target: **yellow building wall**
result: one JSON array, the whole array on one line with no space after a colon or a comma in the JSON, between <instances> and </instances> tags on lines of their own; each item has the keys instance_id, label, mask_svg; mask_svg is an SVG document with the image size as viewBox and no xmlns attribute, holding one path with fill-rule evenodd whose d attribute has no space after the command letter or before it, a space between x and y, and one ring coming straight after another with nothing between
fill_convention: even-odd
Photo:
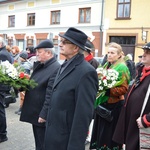
<instances>
[{"instance_id":1,"label":"yellow building wall","mask_svg":"<svg viewBox=\"0 0 150 150\"><path fill-rule=\"evenodd\" d=\"M109 35L114 36L136 36L136 41L135 46L136 44L135 51L135 60L133 61L137 62L138 60L138 56L142 54L143 52L144 51L140 48L147 43L145 43L146 41L144 40L142 40L142 26L144 31L147 31L148 35L147 37L147 42L150 42L150 21L149 12L150 0L131 0L131 10L130 19L126 20L124 20L116 19L117 13L117 0L105 0L104 18L108 20L109 24L108 25L109 28L106 31L106 46L109 42Z\"/></svg>"}]
</instances>

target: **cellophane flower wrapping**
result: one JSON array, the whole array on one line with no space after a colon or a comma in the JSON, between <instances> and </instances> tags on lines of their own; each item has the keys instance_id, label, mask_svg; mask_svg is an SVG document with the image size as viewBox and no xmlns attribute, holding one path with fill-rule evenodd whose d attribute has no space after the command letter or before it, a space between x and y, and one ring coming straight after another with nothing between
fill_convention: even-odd
<instances>
[{"instance_id":1,"label":"cellophane flower wrapping","mask_svg":"<svg viewBox=\"0 0 150 150\"><path fill-rule=\"evenodd\" d=\"M118 84L117 79L118 81L119 74L116 70L112 69L105 69L101 67L100 68L96 68L98 69L96 70L98 75L99 83L99 88L97 93L96 102L95 106L96 106L104 102L108 99L108 97L104 97L102 102L102 100L100 101L98 101L100 96L104 96L106 92L106 90L116 86Z\"/></svg>"},{"instance_id":2,"label":"cellophane flower wrapping","mask_svg":"<svg viewBox=\"0 0 150 150\"><path fill-rule=\"evenodd\" d=\"M0 83L5 84L17 89L21 89L21 88L25 90L28 90L30 88L35 88L33 87L37 86L37 84L34 80L30 80L30 79L29 75L23 72L23 69L20 68L19 65L9 63L9 61L5 60L7 61L1 61L0 64Z\"/></svg>"}]
</instances>

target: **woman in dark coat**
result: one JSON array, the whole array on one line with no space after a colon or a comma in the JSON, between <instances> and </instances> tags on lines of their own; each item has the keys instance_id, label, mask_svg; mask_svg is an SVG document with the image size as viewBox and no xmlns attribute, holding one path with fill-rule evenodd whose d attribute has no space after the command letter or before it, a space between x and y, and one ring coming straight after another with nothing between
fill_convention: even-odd
<instances>
[{"instance_id":1,"label":"woman in dark coat","mask_svg":"<svg viewBox=\"0 0 150 150\"><path fill-rule=\"evenodd\" d=\"M143 127L145 128L149 127L150 123L150 96L149 98L145 109L142 117L139 118L144 99L149 85L150 83L150 43L149 43L143 47L144 51L144 53L142 57L142 62L144 65L141 64L138 69L138 74L135 80L135 82L128 93L125 104L123 108L119 119L118 122L115 133L114 132L113 140L117 142L118 143L125 143L126 147L126 150L139 150L139 128Z\"/></svg>"},{"instance_id":2,"label":"woman in dark coat","mask_svg":"<svg viewBox=\"0 0 150 150\"><path fill-rule=\"evenodd\" d=\"M99 105L101 105L108 109L112 111L113 120L109 122L104 118L96 113L95 112L94 120L94 124L93 129L91 142L90 147L90 149L105 150L113 150L113 149L117 150L122 149L122 145L112 141L112 137L115 130L116 125L118 120L121 109L123 105L124 99L124 95L127 91L128 90L129 78L129 71L122 57L122 49L120 45L116 43L110 43L108 46L108 48L107 61L103 67L106 69L113 69L117 71L119 75L118 79L116 80L121 83L120 84L107 90L107 92L103 95L102 95L96 100L96 104Z\"/></svg>"}]
</instances>

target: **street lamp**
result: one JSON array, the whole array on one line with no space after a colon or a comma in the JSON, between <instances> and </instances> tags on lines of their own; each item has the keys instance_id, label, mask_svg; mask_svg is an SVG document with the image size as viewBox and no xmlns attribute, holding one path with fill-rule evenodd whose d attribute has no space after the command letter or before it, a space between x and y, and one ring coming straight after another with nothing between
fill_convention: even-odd
<instances>
[{"instance_id":1,"label":"street lamp","mask_svg":"<svg viewBox=\"0 0 150 150\"><path fill-rule=\"evenodd\" d=\"M144 31L144 28L142 26L142 40L145 41L146 44L147 42L148 31Z\"/></svg>"}]
</instances>

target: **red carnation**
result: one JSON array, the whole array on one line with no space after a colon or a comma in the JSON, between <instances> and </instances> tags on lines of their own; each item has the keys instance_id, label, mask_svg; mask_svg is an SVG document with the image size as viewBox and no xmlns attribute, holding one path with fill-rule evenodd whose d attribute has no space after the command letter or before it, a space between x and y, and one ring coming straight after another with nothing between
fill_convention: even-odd
<instances>
[{"instance_id":1,"label":"red carnation","mask_svg":"<svg viewBox=\"0 0 150 150\"><path fill-rule=\"evenodd\" d=\"M102 80L105 80L106 78L106 76L104 76Z\"/></svg>"}]
</instances>

